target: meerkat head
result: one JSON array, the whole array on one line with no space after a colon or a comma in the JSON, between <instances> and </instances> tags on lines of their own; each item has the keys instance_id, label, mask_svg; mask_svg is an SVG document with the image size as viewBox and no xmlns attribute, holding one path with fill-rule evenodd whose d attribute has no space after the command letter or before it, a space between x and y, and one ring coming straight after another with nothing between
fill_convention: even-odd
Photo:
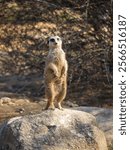
<instances>
[{"instance_id":1,"label":"meerkat head","mask_svg":"<svg viewBox=\"0 0 130 150\"><path fill-rule=\"evenodd\" d=\"M48 44L49 42L49 48L52 49L58 48L62 48L62 41L60 37L58 36L51 36L49 39Z\"/></svg>"}]
</instances>

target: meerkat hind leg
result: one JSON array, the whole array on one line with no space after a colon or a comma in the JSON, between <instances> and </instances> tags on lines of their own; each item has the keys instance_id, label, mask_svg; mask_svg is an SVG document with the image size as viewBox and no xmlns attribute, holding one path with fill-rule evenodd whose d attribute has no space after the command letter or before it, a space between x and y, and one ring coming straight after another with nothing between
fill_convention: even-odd
<instances>
[{"instance_id":1,"label":"meerkat hind leg","mask_svg":"<svg viewBox=\"0 0 130 150\"><path fill-rule=\"evenodd\" d=\"M46 91L46 96L48 100L45 110L50 109L54 110L55 109L54 102L55 95L54 94L54 88L51 84Z\"/></svg>"},{"instance_id":2,"label":"meerkat hind leg","mask_svg":"<svg viewBox=\"0 0 130 150\"><path fill-rule=\"evenodd\" d=\"M61 103L64 99L66 95L66 89L67 88L63 87L61 92L58 94L57 99L57 105L58 109L63 110L63 107L62 109Z\"/></svg>"},{"instance_id":3,"label":"meerkat hind leg","mask_svg":"<svg viewBox=\"0 0 130 150\"><path fill-rule=\"evenodd\" d=\"M55 110L55 108L54 103L49 100L48 99L47 106L46 104L45 110L52 109L50 110Z\"/></svg>"},{"instance_id":4,"label":"meerkat hind leg","mask_svg":"<svg viewBox=\"0 0 130 150\"><path fill-rule=\"evenodd\" d=\"M62 106L61 107L61 102L58 102L57 104L57 108L61 110L64 110Z\"/></svg>"}]
</instances>

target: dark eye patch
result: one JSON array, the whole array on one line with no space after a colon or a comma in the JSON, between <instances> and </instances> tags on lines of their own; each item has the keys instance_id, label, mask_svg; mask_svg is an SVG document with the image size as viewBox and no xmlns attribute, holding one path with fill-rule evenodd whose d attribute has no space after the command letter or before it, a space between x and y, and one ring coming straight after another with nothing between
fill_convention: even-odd
<instances>
[{"instance_id":1,"label":"dark eye patch","mask_svg":"<svg viewBox=\"0 0 130 150\"><path fill-rule=\"evenodd\" d=\"M50 39L50 42L55 42L55 39L51 38L53 39Z\"/></svg>"},{"instance_id":2,"label":"dark eye patch","mask_svg":"<svg viewBox=\"0 0 130 150\"><path fill-rule=\"evenodd\" d=\"M57 38L57 41L61 40L59 39L61 38Z\"/></svg>"}]
</instances>

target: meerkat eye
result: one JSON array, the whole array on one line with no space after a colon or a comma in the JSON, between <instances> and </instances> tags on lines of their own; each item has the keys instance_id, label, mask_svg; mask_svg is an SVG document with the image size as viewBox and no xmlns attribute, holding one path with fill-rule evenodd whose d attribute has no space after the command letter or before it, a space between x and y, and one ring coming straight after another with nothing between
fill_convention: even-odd
<instances>
[{"instance_id":1,"label":"meerkat eye","mask_svg":"<svg viewBox=\"0 0 130 150\"><path fill-rule=\"evenodd\" d=\"M57 41L61 40L59 39L61 38L57 38Z\"/></svg>"},{"instance_id":2,"label":"meerkat eye","mask_svg":"<svg viewBox=\"0 0 130 150\"><path fill-rule=\"evenodd\" d=\"M55 42L55 39L50 39L50 42Z\"/></svg>"}]
</instances>

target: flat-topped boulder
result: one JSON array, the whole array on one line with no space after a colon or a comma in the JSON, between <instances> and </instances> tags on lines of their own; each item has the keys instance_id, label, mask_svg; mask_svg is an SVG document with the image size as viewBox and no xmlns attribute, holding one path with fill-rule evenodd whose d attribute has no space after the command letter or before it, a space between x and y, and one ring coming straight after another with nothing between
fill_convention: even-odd
<instances>
[{"instance_id":1,"label":"flat-topped boulder","mask_svg":"<svg viewBox=\"0 0 130 150\"><path fill-rule=\"evenodd\" d=\"M9 120L5 123L3 123L0 127L0 149L2 148L4 150L10 149L15 150L107 150L107 146L106 141L104 134L97 126L96 120L94 116L86 112L81 111L77 110L64 109L64 111L63 111L56 109L54 111L52 110L43 111L42 113L34 115L30 115L21 117L16 117Z\"/></svg>"}]
</instances>

